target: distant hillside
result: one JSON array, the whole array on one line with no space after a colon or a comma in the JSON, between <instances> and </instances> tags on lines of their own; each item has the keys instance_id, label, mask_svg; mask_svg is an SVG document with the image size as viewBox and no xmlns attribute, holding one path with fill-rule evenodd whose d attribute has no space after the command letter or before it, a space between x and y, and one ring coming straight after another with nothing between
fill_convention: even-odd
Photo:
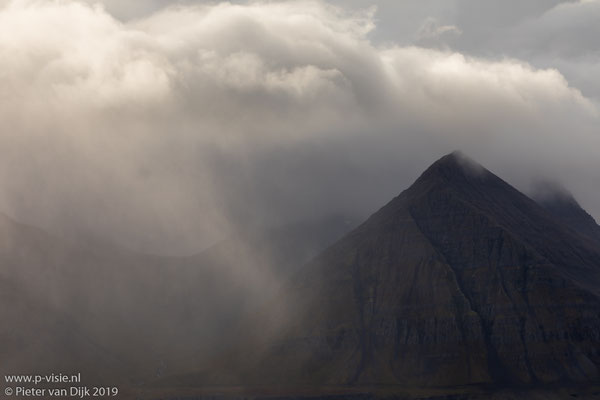
<instances>
[{"instance_id":1,"label":"distant hillside","mask_svg":"<svg viewBox=\"0 0 600 400\"><path fill-rule=\"evenodd\" d=\"M0 348L1 370L7 374L77 371L88 377L89 382L144 382L166 374L190 370L199 358L213 356L233 322L257 308L278 286L281 279L347 232L351 227L346 219L338 217L280 228L252 232L226 241L193 257L163 257L138 254L117 248L67 242L36 228L18 223L5 216L0 216L0 334L3 344Z\"/></svg>"}]
</instances>

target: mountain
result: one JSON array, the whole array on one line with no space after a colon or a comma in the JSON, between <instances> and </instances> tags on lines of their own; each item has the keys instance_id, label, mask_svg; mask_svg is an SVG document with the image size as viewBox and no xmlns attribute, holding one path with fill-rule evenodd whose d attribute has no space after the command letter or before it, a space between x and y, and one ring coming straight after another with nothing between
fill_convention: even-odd
<instances>
[{"instance_id":1,"label":"mountain","mask_svg":"<svg viewBox=\"0 0 600 400\"><path fill-rule=\"evenodd\" d=\"M374 214L365 222L301 269L272 302L263 314L256 315L254 328L248 327L238 339L242 345L225 357L224 373L209 373L200 379L248 385L282 385L292 387L398 387L458 387L464 385L492 385L496 387L593 382L600 382L600 250L596 242L562 223L544 208L489 171L458 153L453 153L443 157L426 170L413 185Z\"/></svg>"},{"instance_id":2,"label":"mountain","mask_svg":"<svg viewBox=\"0 0 600 400\"><path fill-rule=\"evenodd\" d=\"M34 227L18 223L4 215L0 215L0 289L2 296L0 307L2 322L0 328L2 363L0 370L5 373L29 373L33 370L43 373L62 371L77 371L100 382L113 382L131 372L131 378L148 373L139 366L148 361L147 355L156 328L140 338L139 331L150 328L151 315L156 311L158 295L147 298L147 293L163 294L162 266L173 262L165 258L135 254L118 248L101 249L64 240Z\"/></svg>"},{"instance_id":3,"label":"mountain","mask_svg":"<svg viewBox=\"0 0 600 400\"><path fill-rule=\"evenodd\" d=\"M560 187L554 184L544 184L543 187L539 188L533 198L535 200L550 213L557 218L568 227L583 235L600 243L600 227L591 215L586 212L579 204L572 194Z\"/></svg>"},{"instance_id":4,"label":"mountain","mask_svg":"<svg viewBox=\"0 0 600 400\"><path fill-rule=\"evenodd\" d=\"M226 240L192 257L163 257L140 254L113 246L68 241L31 226L21 224L0 213L0 340L1 372L7 374L24 373L81 372L90 382L101 383L136 382L149 381L165 373L183 372L193 367L197 357L209 357L217 351L217 339L226 336L232 322L255 309L275 292L278 282L352 228L346 218L336 217L271 229L255 230Z\"/></svg>"}]
</instances>

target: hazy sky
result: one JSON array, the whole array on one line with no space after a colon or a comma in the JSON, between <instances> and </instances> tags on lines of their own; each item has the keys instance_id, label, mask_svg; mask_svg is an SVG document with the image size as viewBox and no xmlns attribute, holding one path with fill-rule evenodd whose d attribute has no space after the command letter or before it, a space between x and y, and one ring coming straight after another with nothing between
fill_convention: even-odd
<instances>
[{"instance_id":1,"label":"hazy sky","mask_svg":"<svg viewBox=\"0 0 600 400\"><path fill-rule=\"evenodd\" d=\"M337 213L368 215L407 187L425 167L442 155L458 148L523 190L538 178L552 178L565 185L596 218L600 213L600 1L434 0L217 2L149 0L62 1L0 0L0 210L15 218L66 236L92 236L152 252L193 252L244 224L285 222Z\"/></svg>"}]
</instances>

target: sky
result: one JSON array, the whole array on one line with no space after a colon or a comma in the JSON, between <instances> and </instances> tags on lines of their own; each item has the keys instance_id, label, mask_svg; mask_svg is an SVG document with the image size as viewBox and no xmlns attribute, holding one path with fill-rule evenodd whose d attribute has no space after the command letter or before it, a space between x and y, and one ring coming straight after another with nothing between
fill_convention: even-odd
<instances>
[{"instance_id":1,"label":"sky","mask_svg":"<svg viewBox=\"0 0 600 400\"><path fill-rule=\"evenodd\" d=\"M427 166L444 154L458 149L527 193L540 180L554 180L567 188L598 221L600 215L600 1L517 0L241 1L236 2L92 0L0 0L0 211L21 222L35 225L61 236L107 241L142 251L166 254L192 254L243 227L280 224L337 214L366 217L410 185Z\"/></svg>"}]
</instances>

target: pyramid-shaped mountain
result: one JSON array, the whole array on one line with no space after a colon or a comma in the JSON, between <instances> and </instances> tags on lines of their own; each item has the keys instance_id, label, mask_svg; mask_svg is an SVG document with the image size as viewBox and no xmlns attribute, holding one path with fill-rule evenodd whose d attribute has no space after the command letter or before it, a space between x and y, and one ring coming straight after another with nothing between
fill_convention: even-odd
<instances>
[{"instance_id":1,"label":"pyramid-shaped mountain","mask_svg":"<svg viewBox=\"0 0 600 400\"><path fill-rule=\"evenodd\" d=\"M280 312L269 310L278 319L287 318L286 326L277 338L265 340L260 350L245 358L260 358L260 364L237 374L247 382L322 386L327 385L402 385L437 386L483 384L534 384L550 382L598 382L600 362L600 250L596 242L568 227L551 213L492 173L456 152L440 159L424 172L413 185L301 270L283 292Z\"/></svg>"}]
</instances>

